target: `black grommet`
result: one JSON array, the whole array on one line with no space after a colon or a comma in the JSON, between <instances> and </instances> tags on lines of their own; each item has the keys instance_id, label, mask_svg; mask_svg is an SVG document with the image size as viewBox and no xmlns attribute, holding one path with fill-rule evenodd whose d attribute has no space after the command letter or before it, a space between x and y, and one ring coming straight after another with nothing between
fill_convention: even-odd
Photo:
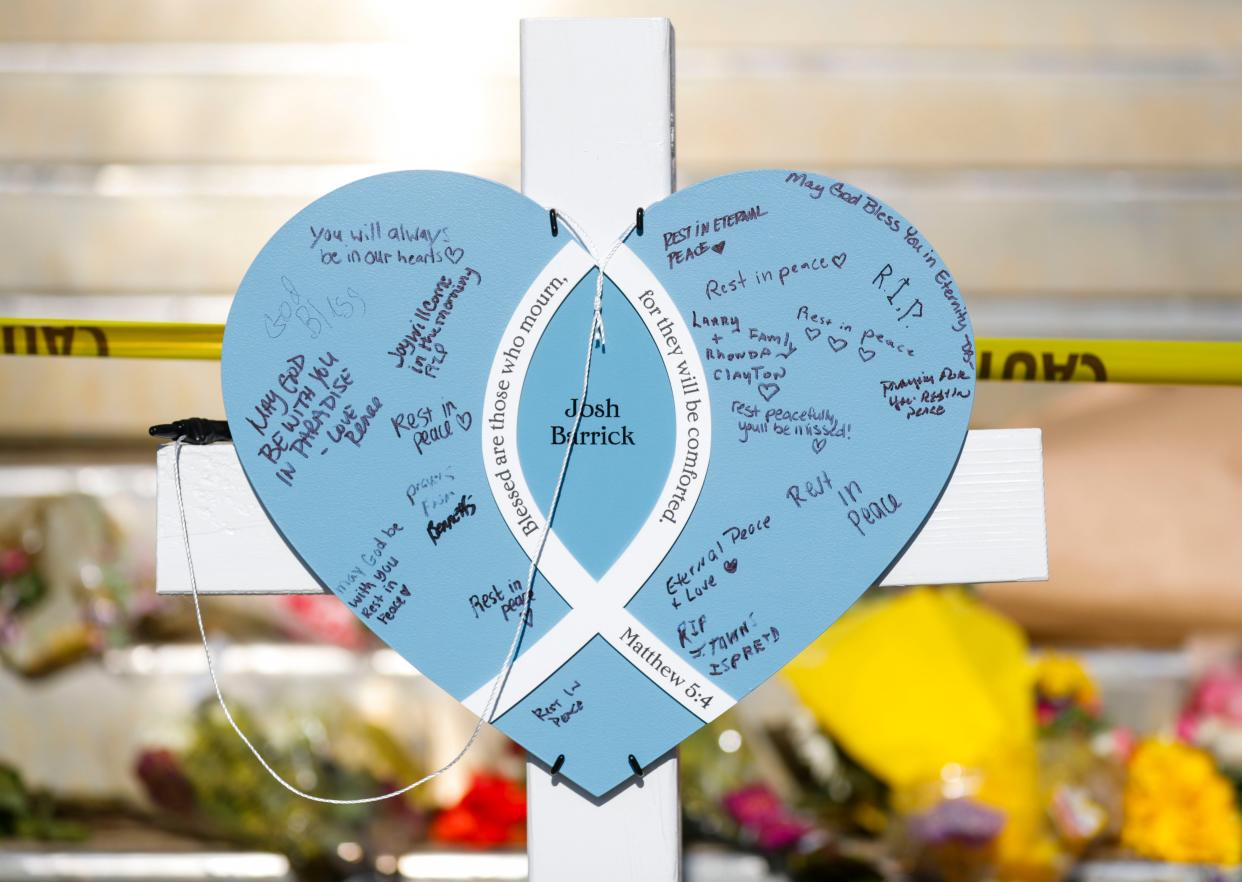
<instances>
[{"instance_id":1,"label":"black grommet","mask_svg":"<svg viewBox=\"0 0 1242 882\"><path fill-rule=\"evenodd\" d=\"M550 225L552 237L555 237L559 235L559 230L558 226L557 213L555 208L549 210Z\"/></svg>"},{"instance_id":2,"label":"black grommet","mask_svg":"<svg viewBox=\"0 0 1242 882\"><path fill-rule=\"evenodd\" d=\"M633 754L629 754L627 759L630 766L636 776L641 777L643 776L643 769Z\"/></svg>"},{"instance_id":3,"label":"black grommet","mask_svg":"<svg viewBox=\"0 0 1242 882\"><path fill-rule=\"evenodd\" d=\"M556 775L560 771L564 764L565 760L565 754L560 754L553 763L550 770L552 775Z\"/></svg>"},{"instance_id":4,"label":"black grommet","mask_svg":"<svg viewBox=\"0 0 1242 882\"><path fill-rule=\"evenodd\" d=\"M641 237L644 233L644 209L640 207L636 212L636 221L635 225L636 233Z\"/></svg>"}]
</instances>

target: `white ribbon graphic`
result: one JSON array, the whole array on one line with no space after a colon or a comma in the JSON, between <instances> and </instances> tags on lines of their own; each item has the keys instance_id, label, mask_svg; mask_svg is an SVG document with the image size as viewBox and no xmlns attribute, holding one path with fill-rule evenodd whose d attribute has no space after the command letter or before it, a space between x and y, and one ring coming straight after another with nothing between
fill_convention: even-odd
<instances>
[{"instance_id":1,"label":"white ribbon graphic","mask_svg":"<svg viewBox=\"0 0 1242 882\"><path fill-rule=\"evenodd\" d=\"M537 569L572 609L514 661L493 712L493 720L515 706L598 635L649 680L701 720L709 723L737 701L699 672L625 608L675 543L701 491L711 451L711 415L704 369L685 322L664 287L633 252L622 244L607 264L607 275L632 305L657 345L673 394L676 436L672 467L654 507L634 539L600 580L593 579L553 531L548 537ZM480 432L490 487L506 523L529 558L536 554L541 531L549 525L535 504L517 454L517 428L522 387L539 340L576 284L597 265L577 241L571 241L552 259L523 296L504 331L488 377L486 407L489 414L503 391L503 428ZM462 702L475 713L482 713L496 678L492 678ZM498 446L507 451L509 486L491 466ZM691 419L684 404L687 394L698 395L697 419ZM666 500L678 501L675 521L661 517ZM525 502L530 514L522 519L512 503L512 493Z\"/></svg>"}]
</instances>

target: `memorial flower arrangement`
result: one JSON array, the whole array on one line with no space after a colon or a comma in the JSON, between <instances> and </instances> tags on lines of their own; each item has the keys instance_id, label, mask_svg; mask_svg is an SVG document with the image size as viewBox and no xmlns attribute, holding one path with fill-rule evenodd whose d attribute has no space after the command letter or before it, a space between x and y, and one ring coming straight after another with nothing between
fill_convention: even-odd
<instances>
[{"instance_id":1,"label":"memorial flower arrangement","mask_svg":"<svg viewBox=\"0 0 1242 882\"><path fill-rule=\"evenodd\" d=\"M1242 862L1242 825L1234 792L1229 780L1220 773L1210 755L1195 747L1172 740L1148 739L1138 745L1129 763L1124 799L1124 821L1121 837L1124 846L1143 857L1154 860L1234 866Z\"/></svg>"},{"instance_id":2,"label":"memorial flower arrangement","mask_svg":"<svg viewBox=\"0 0 1242 882\"><path fill-rule=\"evenodd\" d=\"M840 752L806 712L795 707L781 719L757 720L736 708L692 735L681 747L681 785L686 840L762 855L777 874L801 882L805 880L898 878L899 868L878 836L887 822L886 787Z\"/></svg>"},{"instance_id":3,"label":"memorial flower arrangement","mask_svg":"<svg viewBox=\"0 0 1242 882\"><path fill-rule=\"evenodd\" d=\"M1128 729L1109 726L1102 713L1098 690L1084 666L1070 655L1046 654L1035 663L1035 692L1040 731L1040 761L1051 823L1065 851L1079 857L1095 847L1107 852L1117 846L1140 857L1167 862L1236 865L1242 860L1242 831L1234 789L1210 753L1196 748L1193 743L1224 746L1222 761L1228 756L1228 738L1220 736L1242 721L1242 679L1236 671L1218 670L1205 677L1196 687L1177 726L1182 742L1155 737L1139 741Z\"/></svg>"},{"instance_id":4,"label":"memorial flower arrangement","mask_svg":"<svg viewBox=\"0 0 1242 882\"><path fill-rule=\"evenodd\" d=\"M786 678L831 738L890 789L889 811L897 829L906 831L899 847L908 866L924 872L944 856L944 878L994 874L1010 879L1050 879L1063 872L1064 857L1049 828L1041 789L1033 672L1026 637L1013 622L985 607L968 589L918 589L881 593L861 603L784 670ZM970 836L950 837L952 819L985 818L1004 821L976 827ZM983 843L985 828L995 838ZM945 824L923 822L943 817Z\"/></svg>"},{"instance_id":5,"label":"memorial flower arrangement","mask_svg":"<svg viewBox=\"0 0 1242 882\"><path fill-rule=\"evenodd\" d=\"M1072 856L1082 856L1094 847L1115 842L1120 830L1121 790L1124 780L1124 762L1132 749L1132 738L1125 729L1110 729L1103 716L1097 686L1083 664L1072 655L1047 651L1034 660L1034 694L1039 733L1039 753L1040 775L1048 818L1061 849Z\"/></svg>"},{"instance_id":6,"label":"memorial flower arrangement","mask_svg":"<svg viewBox=\"0 0 1242 882\"><path fill-rule=\"evenodd\" d=\"M1210 752L1226 772L1242 787L1242 660L1232 664L1218 667L1205 674L1194 687L1179 719L1177 729L1179 737Z\"/></svg>"},{"instance_id":7,"label":"memorial flower arrangement","mask_svg":"<svg viewBox=\"0 0 1242 882\"><path fill-rule=\"evenodd\" d=\"M301 879L335 880L358 871L360 865L387 859L426 839L427 819L432 810L425 790L372 805L332 806L306 801L274 784L233 732L213 701L198 709L186 749L149 748L136 757L134 771L153 809L146 822L181 834L230 842L241 847L280 851L288 856ZM346 714L325 722L327 729L316 734L317 727L293 727L296 734L278 741L265 734L269 728L244 711L234 708L238 721L266 757L295 785L313 793L362 795L387 791L422 774L422 768L384 730ZM263 719L271 723L271 711Z\"/></svg>"},{"instance_id":8,"label":"memorial flower arrangement","mask_svg":"<svg viewBox=\"0 0 1242 882\"><path fill-rule=\"evenodd\" d=\"M89 608L65 579L49 578L47 556L44 548L45 518L56 509L38 500L15 511L10 508L8 529L0 529L0 663L19 676L34 678L46 676L90 655L97 642L98 631L91 626Z\"/></svg>"},{"instance_id":9,"label":"memorial flower arrangement","mask_svg":"<svg viewBox=\"0 0 1242 882\"><path fill-rule=\"evenodd\" d=\"M796 691L840 751L847 751L888 790L876 805L889 819L875 829L907 871L938 879L1008 878L1053 880L1069 873L1074 861L1126 851L1147 859L1229 864L1238 862L1237 810L1232 789L1209 755L1186 745L1137 740L1127 729L1111 726L1103 712L1099 690L1082 661L1065 653L1045 653L1030 659L1023 635L962 592L914 590L863 603L787 669ZM1186 735L1218 732L1235 711L1234 679L1221 674L1200 684L1181 724ZM830 826L835 835L861 835L838 824Z\"/></svg>"},{"instance_id":10,"label":"memorial flower arrangement","mask_svg":"<svg viewBox=\"0 0 1242 882\"><path fill-rule=\"evenodd\" d=\"M908 815L904 824L904 848L908 862L917 877L951 880L991 879L995 877L998 840L1007 820L1005 814L996 808L967 797L938 800L927 810Z\"/></svg>"},{"instance_id":11,"label":"memorial flower arrangement","mask_svg":"<svg viewBox=\"0 0 1242 882\"><path fill-rule=\"evenodd\" d=\"M33 499L0 499L0 663L23 678L42 678L79 662L90 660L107 648L131 642L158 604L152 592L136 590L133 568L125 558L122 533L98 499L79 494Z\"/></svg>"},{"instance_id":12,"label":"memorial flower arrangement","mask_svg":"<svg viewBox=\"0 0 1242 882\"><path fill-rule=\"evenodd\" d=\"M155 811L147 820L172 831L232 842L239 846L279 850L290 858L301 878L334 879L353 874L368 864L384 873L385 862L422 842L485 848L515 847L525 842L526 800L522 784L497 772L473 774L461 797L446 805L438 805L431 789L419 788L402 797L368 805L330 806L305 801L274 784L235 736L214 702L207 702L197 711L187 747L181 751L153 746L136 757L134 771ZM389 733L352 715L334 715L317 726L293 725L268 708L261 718L235 709L238 722L277 769L298 787L314 793L363 795L388 791L426 772ZM280 739L268 734L278 729L287 731Z\"/></svg>"},{"instance_id":13,"label":"memorial flower arrangement","mask_svg":"<svg viewBox=\"0 0 1242 882\"><path fill-rule=\"evenodd\" d=\"M1037 657L1034 666L1034 688L1036 700L1036 718L1043 734L1072 730L1091 732L1101 729L1099 694L1095 684L1079 660L1068 654L1048 652Z\"/></svg>"}]
</instances>

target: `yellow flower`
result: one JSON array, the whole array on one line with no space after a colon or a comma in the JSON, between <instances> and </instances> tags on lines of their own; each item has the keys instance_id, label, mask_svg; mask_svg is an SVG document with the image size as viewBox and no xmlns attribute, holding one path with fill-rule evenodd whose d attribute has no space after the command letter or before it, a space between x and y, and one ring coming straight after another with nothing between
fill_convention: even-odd
<instances>
[{"instance_id":1,"label":"yellow flower","mask_svg":"<svg viewBox=\"0 0 1242 882\"><path fill-rule=\"evenodd\" d=\"M1035 665L1036 690L1048 699L1059 700L1068 699L1079 705L1089 707L1095 703L1098 696L1096 687L1094 682L1078 660L1072 656L1054 653L1047 653L1040 656Z\"/></svg>"},{"instance_id":2,"label":"yellow flower","mask_svg":"<svg viewBox=\"0 0 1242 882\"><path fill-rule=\"evenodd\" d=\"M1123 843L1141 856L1156 860L1231 865L1242 863L1242 824L1231 783L1218 772L1212 759L1204 752L1181 743L1151 739L1141 742L1131 759L1124 797Z\"/></svg>"}]
</instances>

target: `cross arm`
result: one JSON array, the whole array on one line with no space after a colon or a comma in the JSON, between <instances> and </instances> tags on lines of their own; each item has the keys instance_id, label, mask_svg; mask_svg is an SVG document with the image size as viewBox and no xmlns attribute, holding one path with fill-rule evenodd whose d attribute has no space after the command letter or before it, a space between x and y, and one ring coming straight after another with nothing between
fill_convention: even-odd
<instances>
[{"instance_id":1,"label":"cross arm","mask_svg":"<svg viewBox=\"0 0 1242 882\"><path fill-rule=\"evenodd\" d=\"M880 584L889 586L975 582L1029 581L1047 579L1047 552L1044 513L1042 442L1039 429L970 431L959 464L941 500L921 532ZM274 528L248 484L232 445L218 444L203 447L183 446L181 467L185 504L199 588L201 594L319 594L326 590L297 559ZM158 504L157 591L162 594L187 594L191 589L176 500L172 465L173 445L166 445L158 451Z\"/></svg>"}]
</instances>

